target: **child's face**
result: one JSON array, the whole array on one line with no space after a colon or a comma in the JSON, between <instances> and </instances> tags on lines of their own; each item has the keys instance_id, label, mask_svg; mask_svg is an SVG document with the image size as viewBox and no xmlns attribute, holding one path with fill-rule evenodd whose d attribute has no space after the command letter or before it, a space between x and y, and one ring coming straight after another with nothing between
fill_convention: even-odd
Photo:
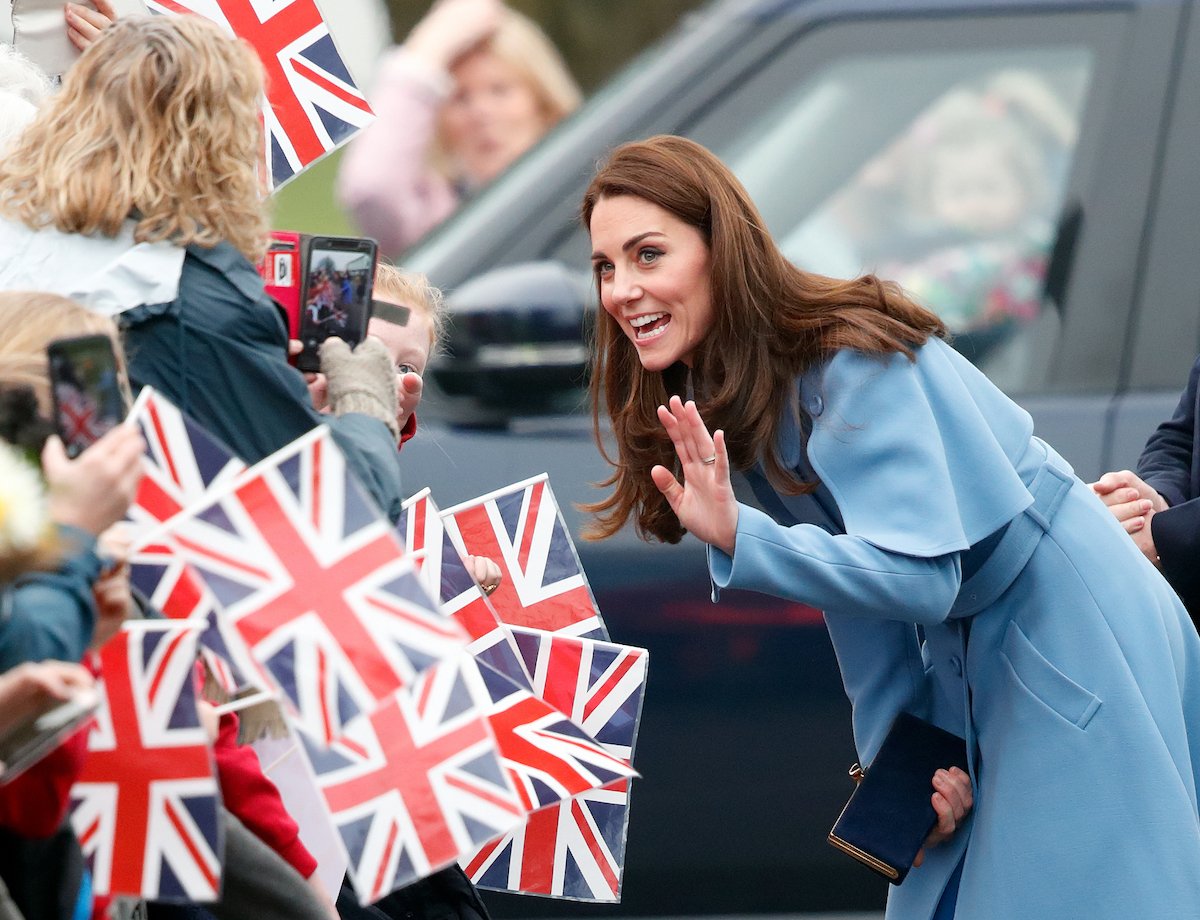
<instances>
[{"instance_id":1,"label":"child's face","mask_svg":"<svg viewBox=\"0 0 1200 920\"><path fill-rule=\"evenodd\" d=\"M1015 170L1003 152L990 145L981 142L948 147L933 153L933 179L930 190L930 205L934 216L949 226L977 236L991 236L1011 231L1019 225L1029 204L1028 197Z\"/></svg>"},{"instance_id":2,"label":"child's face","mask_svg":"<svg viewBox=\"0 0 1200 920\"><path fill-rule=\"evenodd\" d=\"M432 327L430 317L423 311L411 307L408 323L402 326L376 318L370 319L367 332L383 341L396 368L398 377L410 372L423 375L429 360L432 338ZM408 306L394 301L385 301L401 306Z\"/></svg>"}]
</instances>

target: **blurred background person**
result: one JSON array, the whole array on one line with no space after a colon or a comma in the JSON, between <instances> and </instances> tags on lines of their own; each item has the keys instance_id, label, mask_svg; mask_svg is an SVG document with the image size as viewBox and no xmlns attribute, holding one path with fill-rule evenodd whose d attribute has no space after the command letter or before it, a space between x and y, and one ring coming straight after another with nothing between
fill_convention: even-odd
<instances>
[{"instance_id":1,"label":"blurred background person","mask_svg":"<svg viewBox=\"0 0 1200 920\"><path fill-rule=\"evenodd\" d=\"M937 306L939 314L955 337L956 347L977 362L1015 330L1016 325L1034 320L1040 312L1042 287L1053 232L1043 180L1044 166L1034 140L1013 122L971 105L968 111L940 119L919 149L911 153L907 193L914 203L910 210L923 224L910 232L922 241L923 254L906 262L883 259L879 274L900 283L918 302Z\"/></svg>"},{"instance_id":2,"label":"blurred background person","mask_svg":"<svg viewBox=\"0 0 1200 920\"><path fill-rule=\"evenodd\" d=\"M349 147L339 177L339 197L364 233L377 239L383 253L397 254L454 211L460 200L500 174L581 102L581 92L553 44L532 21L495 0L438 0L401 45L383 58L370 100L379 118Z\"/></svg>"}]
</instances>

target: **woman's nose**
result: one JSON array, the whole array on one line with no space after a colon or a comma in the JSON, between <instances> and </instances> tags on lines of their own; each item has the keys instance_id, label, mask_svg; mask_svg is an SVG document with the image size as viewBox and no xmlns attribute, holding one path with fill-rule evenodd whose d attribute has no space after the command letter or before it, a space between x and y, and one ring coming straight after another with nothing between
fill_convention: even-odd
<instances>
[{"instance_id":1,"label":"woman's nose","mask_svg":"<svg viewBox=\"0 0 1200 920\"><path fill-rule=\"evenodd\" d=\"M612 292L613 302L621 305L635 301L641 296L642 290L636 279L629 273L618 270L614 274Z\"/></svg>"}]
</instances>

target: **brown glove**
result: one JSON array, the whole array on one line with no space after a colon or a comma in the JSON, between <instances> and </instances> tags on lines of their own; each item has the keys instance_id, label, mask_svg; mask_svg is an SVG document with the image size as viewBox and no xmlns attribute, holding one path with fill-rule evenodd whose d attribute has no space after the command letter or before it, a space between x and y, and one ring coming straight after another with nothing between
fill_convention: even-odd
<instances>
[{"instance_id":1,"label":"brown glove","mask_svg":"<svg viewBox=\"0 0 1200 920\"><path fill-rule=\"evenodd\" d=\"M390 357L383 342L370 336L352 351L346 341L330 336L321 346L319 352L322 373L327 377L328 405L333 414L359 413L378 419L387 425L394 439L399 440L397 417L396 374Z\"/></svg>"}]
</instances>

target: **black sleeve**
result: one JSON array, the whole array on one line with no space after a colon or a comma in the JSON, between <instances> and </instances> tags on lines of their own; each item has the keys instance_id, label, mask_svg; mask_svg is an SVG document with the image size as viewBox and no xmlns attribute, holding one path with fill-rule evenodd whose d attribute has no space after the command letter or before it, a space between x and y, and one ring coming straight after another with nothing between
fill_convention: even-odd
<instances>
[{"instance_id":1,"label":"black sleeve","mask_svg":"<svg viewBox=\"0 0 1200 920\"><path fill-rule=\"evenodd\" d=\"M1200 619L1200 567L1196 563L1200 556L1200 497L1174 506L1151 517L1151 531L1159 556L1161 571L1184 603L1194 620Z\"/></svg>"},{"instance_id":2,"label":"black sleeve","mask_svg":"<svg viewBox=\"0 0 1200 920\"><path fill-rule=\"evenodd\" d=\"M1172 507L1196 497L1192 492L1192 468L1195 461L1195 419L1200 363L1199 358L1191 371L1187 386L1171 419L1162 423L1150 437L1137 464L1137 474L1163 496Z\"/></svg>"}]
</instances>

